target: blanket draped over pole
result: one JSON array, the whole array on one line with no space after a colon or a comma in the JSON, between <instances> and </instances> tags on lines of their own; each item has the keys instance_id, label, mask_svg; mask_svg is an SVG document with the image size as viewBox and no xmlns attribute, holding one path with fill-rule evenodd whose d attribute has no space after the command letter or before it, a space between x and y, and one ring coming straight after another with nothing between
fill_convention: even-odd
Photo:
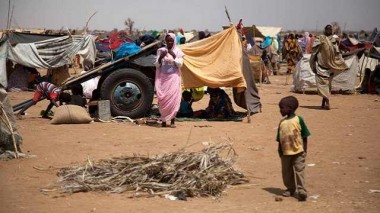
<instances>
[{"instance_id":1,"label":"blanket draped over pole","mask_svg":"<svg viewBox=\"0 0 380 213\"><path fill-rule=\"evenodd\" d=\"M236 104L241 107L246 109L249 108L252 113L259 112L261 106L257 88L253 79L253 73L249 64L249 60L244 52L239 35L235 27L231 27L205 39L179 46L184 53L184 66L181 68L182 72L183 88L191 88L205 86L216 88L217 87L234 87L234 99Z\"/></svg>"}]
</instances>

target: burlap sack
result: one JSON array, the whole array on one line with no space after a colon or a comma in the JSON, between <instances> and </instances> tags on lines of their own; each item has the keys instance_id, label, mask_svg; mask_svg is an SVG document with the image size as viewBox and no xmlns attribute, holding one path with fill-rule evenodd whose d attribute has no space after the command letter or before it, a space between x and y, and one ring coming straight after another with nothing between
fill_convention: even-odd
<instances>
[{"instance_id":1,"label":"burlap sack","mask_svg":"<svg viewBox=\"0 0 380 213\"><path fill-rule=\"evenodd\" d=\"M51 124L85 124L89 123L93 120L92 119L84 108L76 105L64 105L60 106L55 110L53 120L52 118Z\"/></svg>"}]
</instances>

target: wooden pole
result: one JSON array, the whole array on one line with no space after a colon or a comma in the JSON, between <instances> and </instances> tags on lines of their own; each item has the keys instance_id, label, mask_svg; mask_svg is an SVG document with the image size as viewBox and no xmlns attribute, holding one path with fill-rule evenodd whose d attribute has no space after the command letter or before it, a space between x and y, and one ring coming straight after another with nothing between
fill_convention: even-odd
<instances>
[{"instance_id":1,"label":"wooden pole","mask_svg":"<svg viewBox=\"0 0 380 213\"><path fill-rule=\"evenodd\" d=\"M232 22L227 8L225 4L225 12L229 21L230 25L232 25Z\"/></svg>"},{"instance_id":2,"label":"wooden pole","mask_svg":"<svg viewBox=\"0 0 380 213\"><path fill-rule=\"evenodd\" d=\"M87 31L89 22L93 16L97 13L97 11L93 13L89 18L86 23L85 27L84 31L85 29L85 31L87 35Z\"/></svg>"}]
</instances>

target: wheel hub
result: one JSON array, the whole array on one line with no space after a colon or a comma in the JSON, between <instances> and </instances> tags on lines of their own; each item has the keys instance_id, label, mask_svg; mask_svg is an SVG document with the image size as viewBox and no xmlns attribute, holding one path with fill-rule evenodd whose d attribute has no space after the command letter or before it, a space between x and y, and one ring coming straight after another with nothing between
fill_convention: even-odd
<instances>
[{"instance_id":1,"label":"wheel hub","mask_svg":"<svg viewBox=\"0 0 380 213\"><path fill-rule=\"evenodd\" d=\"M114 100L117 106L123 109L133 108L135 105L139 104L141 97L141 91L138 86L132 83L122 83L118 85L114 91Z\"/></svg>"}]
</instances>

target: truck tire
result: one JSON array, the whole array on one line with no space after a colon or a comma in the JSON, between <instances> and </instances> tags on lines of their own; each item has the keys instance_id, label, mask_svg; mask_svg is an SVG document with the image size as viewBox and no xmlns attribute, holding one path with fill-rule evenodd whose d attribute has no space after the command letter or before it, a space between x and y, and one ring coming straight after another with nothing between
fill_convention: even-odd
<instances>
[{"instance_id":1,"label":"truck tire","mask_svg":"<svg viewBox=\"0 0 380 213\"><path fill-rule=\"evenodd\" d=\"M116 71L111 73L104 81L101 86L100 96L102 100L110 100L110 104L111 112L113 116L127 116L133 118L137 118L145 116L149 111L151 107L153 100L154 92L154 88L148 77L138 70L126 68L124 69L120 69Z\"/></svg>"}]
</instances>

